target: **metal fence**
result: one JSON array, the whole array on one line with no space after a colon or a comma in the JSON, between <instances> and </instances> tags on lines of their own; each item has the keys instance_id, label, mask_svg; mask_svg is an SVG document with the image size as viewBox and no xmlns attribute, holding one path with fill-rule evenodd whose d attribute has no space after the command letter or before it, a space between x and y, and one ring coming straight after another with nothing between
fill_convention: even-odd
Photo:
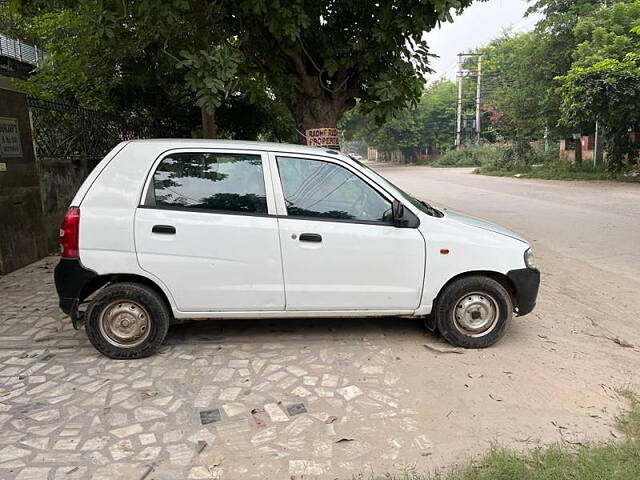
<instances>
[{"instance_id":1,"label":"metal fence","mask_svg":"<svg viewBox=\"0 0 640 480\"><path fill-rule=\"evenodd\" d=\"M0 56L3 56L17 60L30 65L38 66L48 55L45 51L35 46L30 45L4 35L0 33Z\"/></svg>"},{"instance_id":2,"label":"metal fence","mask_svg":"<svg viewBox=\"0 0 640 480\"><path fill-rule=\"evenodd\" d=\"M117 144L122 141L138 138L148 138L189 136L174 120L158 121L151 123L67 104L62 102L31 97L26 97L32 124L36 158L41 159L63 158L69 160L80 159L87 162L89 169Z\"/></svg>"}]
</instances>

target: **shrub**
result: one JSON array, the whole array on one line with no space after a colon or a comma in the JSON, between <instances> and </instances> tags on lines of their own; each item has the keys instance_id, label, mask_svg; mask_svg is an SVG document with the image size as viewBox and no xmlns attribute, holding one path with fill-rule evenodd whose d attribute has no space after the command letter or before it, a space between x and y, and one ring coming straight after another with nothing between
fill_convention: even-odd
<instances>
[{"instance_id":1,"label":"shrub","mask_svg":"<svg viewBox=\"0 0 640 480\"><path fill-rule=\"evenodd\" d=\"M502 155L503 147L491 145L481 145L477 146L472 146L457 150L451 150L447 152L435 162L431 165L443 167L475 167L480 166L497 159Z\"/></svg>"}]
</instances>

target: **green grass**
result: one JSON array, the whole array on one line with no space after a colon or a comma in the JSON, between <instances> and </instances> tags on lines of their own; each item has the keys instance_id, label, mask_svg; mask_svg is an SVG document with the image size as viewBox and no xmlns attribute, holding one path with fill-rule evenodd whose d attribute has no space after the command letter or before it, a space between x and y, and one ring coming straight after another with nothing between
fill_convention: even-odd
<instances>
[{"instance_id":1,"label":"green grass","mask_svg":"<svg viewBox=\"0 0 640 480\"><path fill-rule=\"evenodd\" d=\"M439 159L434 162L426 164L434 167L478 167L489 161L493 161L498 159L502 155L502 151L501 147L489 145L481 145L477 146L472 146L459 150L451 150L442 155Z\"/></svg>"},{"instance_id":2,"label":"green grass","mask_svg":"<svg viewBox=\"0 0 640 480\"><path fill-rule=\"evenodd\" d=\"M618 392L629 401L629 409L617 419L618 427L625 439L599 444L586 444L582 446L559 444L537 449L524 453L498 446L492 447L481 459L445 473L423 474L412 472L390 475L355 475L354 480L502 480L640 480L640 403L636 395L628 389Z\"/></svg>"},{"instance_id":3,"label":"green grass","mask_svg":"<svg viewBox=\"0 0 640 480\"><path fill-rule=\"evenodd\" d=\"M484 166L477 169L477 173L484 175L508 177L519 175L523 178L530 178L564 180L603 181L601 180L631 182L640 182L640 176L626 176L622 173L612 173L608 171L602 166L596 167L590 164L584 164L580 167L575 166L566 162L561 162L556 162L533 166L525 166L514 168L498 169L490 165Z\"/></svg>"}]
</instances>

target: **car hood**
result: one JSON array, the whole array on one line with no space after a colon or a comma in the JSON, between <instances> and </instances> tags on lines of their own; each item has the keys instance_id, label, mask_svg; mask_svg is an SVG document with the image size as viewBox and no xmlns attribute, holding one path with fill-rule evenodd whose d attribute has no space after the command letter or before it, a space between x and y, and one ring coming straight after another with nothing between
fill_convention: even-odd
<instances>
[{"instance_id":1,"label":"car hood","mask_svg":"<svg viewBox=\"0 0 640 480\"><path fill-rule=\"evenodd\" d=\"M506 228L474 217L468 216L452 210L444 209L445 217L455 222L474 227L486 230L513 238L528 244L527 241L517 234Z\"/></svg>"}]
</instances>

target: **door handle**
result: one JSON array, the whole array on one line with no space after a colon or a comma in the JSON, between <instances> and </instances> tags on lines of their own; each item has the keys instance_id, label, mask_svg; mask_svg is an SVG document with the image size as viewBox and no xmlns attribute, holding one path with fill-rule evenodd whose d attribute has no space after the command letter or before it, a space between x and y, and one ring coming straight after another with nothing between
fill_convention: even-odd
<instances>
[{"instance_id":1,"label":"door handle","mask_svg":"<svg viewBox=\"0 0 640 480\"><path fill-rule=\"evenodd\" d=\"M176 229L174 226L168 225L154 225L152 229L152 233L165 234L176 234Z\"/></svg>"},{"instance_id":2,"label":"door handle","mask_svg":"<svg viewBox=\"0 0 640 480\"><path fill-rule=\"evenodd\" d=\"M300 234L299 239L301 241L309 242L318 243L322 242L322 236L318 234L312 233L304 233Z\"/></svg>"}]
</instances>

